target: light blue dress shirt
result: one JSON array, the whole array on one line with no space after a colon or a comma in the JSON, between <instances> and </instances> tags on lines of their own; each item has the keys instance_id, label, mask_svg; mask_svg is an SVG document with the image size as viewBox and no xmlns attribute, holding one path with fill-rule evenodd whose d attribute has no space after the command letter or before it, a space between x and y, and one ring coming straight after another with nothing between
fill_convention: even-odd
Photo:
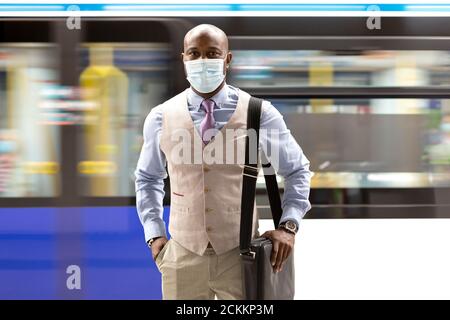
<instances>
[{"instance_id":1,"label":"light blue dress shirt","mask_svg":"<svg viewBox=\"0 0 450 320\"><path fill-rule=\"evenodd\" d=\"M261 131L260 138L260 147L279 175L284 178L284 193L282 201L283 213L280 221L293 220L299 226L302 218L311 207L309 200L310 182L313 173L309 170L309 161L287 127L280 112L268 101L263 101L260 127ZM165 167L167 162L164 154L160 148L160 143L162 119L162 105L158 105L151 110L145 120L143 131L144 141L135 172L135 184L137 208L140 220L143 226L146 241L158 236L167 236L163 217L164 179L168 176ZM239 89L226 84L223 88L211 98L215 103L213 114L215 119L216 130L220 130L229 119L235 110L238 101ZM201 105L203 99L190 88L187 91L187 100L188 108L195 126L199 130L200 124L206 114ZM268 150L277 150L278 154L277 161L272 160Z\"/></svg>"}]
</instances>

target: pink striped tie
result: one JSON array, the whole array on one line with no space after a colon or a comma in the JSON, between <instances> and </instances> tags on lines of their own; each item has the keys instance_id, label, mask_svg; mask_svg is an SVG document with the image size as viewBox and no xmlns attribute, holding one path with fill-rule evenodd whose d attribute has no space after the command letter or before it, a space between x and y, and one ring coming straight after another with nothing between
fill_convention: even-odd
<instances>
[{"instance_id":1,"label":"pink striped tie","mask_svg":"<svg viewBox=\"0 0 450 320\"><path fill-rule=\"evenodd\" d=\"M200 132L204 143L207 144L211 139L214 136L215 130L208 130L215 128L215 120L213 114L214 105L215 105L214 101L210 99L206 99L202 101L201 105L206 112L206 116L205 117L202 121L200 125Z\"/></svg>"}]
</instances>

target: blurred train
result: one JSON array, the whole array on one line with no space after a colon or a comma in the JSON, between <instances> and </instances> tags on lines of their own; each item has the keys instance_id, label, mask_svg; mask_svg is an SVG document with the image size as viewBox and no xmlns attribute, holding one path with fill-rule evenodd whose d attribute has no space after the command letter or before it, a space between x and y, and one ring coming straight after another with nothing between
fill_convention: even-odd
<instances>
[{"instance_id":1,"label":"blurred train","mask_svg":"<svg viewBox=\"0 0 450 320\"><path fill-rule=\"evenodd\" d=\"M450 218L450 19L445 17L383 17L383 29L367 30L365 17L183 17L149 18L129 17L105 18L83 17L80 29L69 30L63 18L12 18L0 20L0 275L3 284L0 289L0 297L133 297L158 298L159 292L150 293L144 289L159 277L155 268L150 279L147 275L151 266L142 253L145 246L140 225L135 213L134 172L142 143L142 128L145 117L151 109L187 87L181 56L184 34L198 23L213 23L228 33L233 58L227 82L259 97L271 100L284 116L288 126L310 160L314 174L310 199L313 207L305 219L346 218ZM67 264L87 265L91 281L104 279L102 290L94 286L87 291L66 291L65 281ZM257 205L262 218L269 217L264 181L258 179ZM120 280L113 267L134 269L130 278ZM16 270L27 270L28 280L16 280L24 274ZM47 287L37 286L41 278L47 279ZM166 192L165 205L169 204L170 192ZM125 289L131 281L134 288ZM141 276L148 280L137 281Z\"/></svg>"}]
</instances>

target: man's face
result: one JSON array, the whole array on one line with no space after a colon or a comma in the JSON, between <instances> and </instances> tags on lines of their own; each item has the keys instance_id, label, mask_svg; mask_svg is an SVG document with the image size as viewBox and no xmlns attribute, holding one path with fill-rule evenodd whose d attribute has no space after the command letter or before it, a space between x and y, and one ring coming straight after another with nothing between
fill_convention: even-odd
<instances>
[{"instance_id":1,"label":"man's face","mask_svg":"<svg viewBox=\"0 0 450 320\"><path fill-rule=\"evenodd\" d=\"M224 74L225 74L232 57L232 53L228 51L227 39L213 32L203 32L201 33L187 35L184 42L184 51L181 55L183 61L190 61L198 59L224 59Z\"/></svg>"}]
</instances>

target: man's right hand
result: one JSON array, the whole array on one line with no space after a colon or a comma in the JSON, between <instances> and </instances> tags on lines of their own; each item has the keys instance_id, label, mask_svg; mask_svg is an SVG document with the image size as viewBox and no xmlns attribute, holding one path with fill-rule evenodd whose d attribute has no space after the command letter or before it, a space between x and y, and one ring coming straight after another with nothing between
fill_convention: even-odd
<instances>
[{"instance_id":1,"label":"man's right hand","mask_svg":"<svg viewBox=\"0 0 450 320\"><path fill-rule=\"evenodd\" d=\"M151 248L153 260L156 260L157 257L160 252L167 242L169 240L165 237L160 237L156 239L152 242Z\"/></svg>"}]
</instances>

